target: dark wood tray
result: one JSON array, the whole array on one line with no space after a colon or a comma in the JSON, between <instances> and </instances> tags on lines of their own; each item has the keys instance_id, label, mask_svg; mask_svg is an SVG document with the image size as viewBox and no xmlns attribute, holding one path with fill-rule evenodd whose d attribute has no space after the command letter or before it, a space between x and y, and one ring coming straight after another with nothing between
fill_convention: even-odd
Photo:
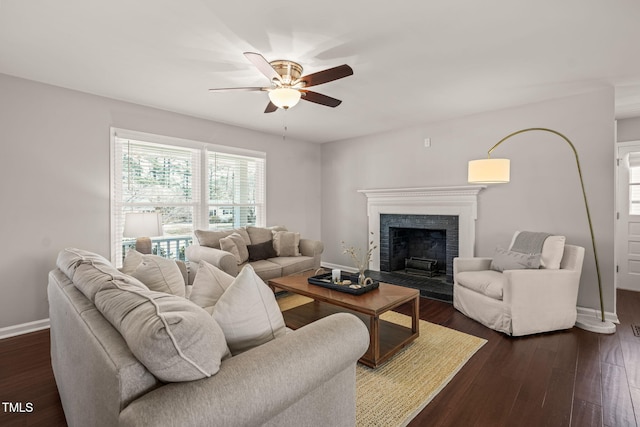
<instances>
[{"instance_id":1,"label":"dark wood tray","mask_svg":"<svg viewBox=\"0 0 640 427\"><path fill-rule=\"evenodd\" d=\"M353 285L357 285L359 275L341 272L341 281L348 280L352 281L351 285L342 285L336 284L331 281L332 277L332 273L327 273L310 277L308 279L308 283L338 291L355 295L360 295L375 289L379 288L379 282L375 281L359 288L350 287Z\"/></svg>"}]
</instances>

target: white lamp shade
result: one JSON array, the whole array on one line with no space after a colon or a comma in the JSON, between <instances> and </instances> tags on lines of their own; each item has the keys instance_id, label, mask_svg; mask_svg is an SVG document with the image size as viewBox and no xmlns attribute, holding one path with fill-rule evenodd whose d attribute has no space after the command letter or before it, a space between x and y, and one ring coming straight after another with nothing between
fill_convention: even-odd
<instances>
[{"instance_id":1,"label":"white lamp shade","mask_svg":"<svg viewBox=\"0 0 640 427\"><path fill-rule=\"evenodd\" d=\"M123 236L126 237L149 237L162 236L163 234L161 216L159 213L151 212L138 212L134 213L127 213L125 217L125 222Z\"/></svg>"},{"instance_id":2,"label":"white lamp shade","mask_svg":"<svg viewBox=\"0 0 640 427\"><path fill-rule=\"evenodd\" d=\"M295 89L287 88L277 88L269 91L269 98L273 104L280 108L287 109L292 107L296 105L299 101L301 97L301 92Z\"/></svg>"},{"instance_id":3,"label":"white lamp shade","mask_svg":"<svg viewBox=\"0 0 640 427\"><path fill-rule=\"evenodd\" d=\"M481 184L502 183L508 183L510 180L510 159L493 159L489 158L487 159L475 160L469 161L468 168L468 182L471 183Z\"/></svg>"}]
</instances>

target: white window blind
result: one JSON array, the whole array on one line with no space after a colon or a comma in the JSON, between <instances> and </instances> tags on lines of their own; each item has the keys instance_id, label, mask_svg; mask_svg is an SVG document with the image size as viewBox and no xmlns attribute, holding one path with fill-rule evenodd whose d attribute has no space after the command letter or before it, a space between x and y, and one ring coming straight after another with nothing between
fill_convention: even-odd
<instances>
[{"instance_id":1,"label":"white window blind","mask_svg":"<svg viewBox=\"0 0 640 427\"><path fill-rule=\"evenodd\" d=\"M239 149L121 130L113 130L112 141L112 260L119 266L125 252L135 244L135 239L128 239L123 237L126 212L154 212L162 214L163 236L138 236L152 237L154 253L170 258L184 259L184 251L192 239L194 229L223 229L246 225L265 225L265 153L238 154Z\"/></svg>"},{"instance_id":2,"label":"white window blind","mask_svg":"<svg viewBox=\"0 0 640 427\"><path fill-rule=\"evenodd\" d=\"M256 218L264 218L264 179L257 179L264 175L264 159L213 152L207 152L208 187L208 206L209 228L233 228L241 226L252 225L256 223Z\"/></svg>"}]
</instances>

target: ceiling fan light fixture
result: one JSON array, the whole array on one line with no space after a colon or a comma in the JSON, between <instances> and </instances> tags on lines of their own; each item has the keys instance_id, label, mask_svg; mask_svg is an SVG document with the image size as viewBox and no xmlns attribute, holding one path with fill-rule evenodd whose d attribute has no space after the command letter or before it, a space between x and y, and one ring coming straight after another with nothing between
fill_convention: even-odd
<instances>
[{"instance_id":1,"label":"ceiling fan light fixture","mask_svg":"<svg viewBox=\"0 0 640 427\"><path fill-rule=\"evenodd\" d=\"M301 92L295 89L284 87L280 88L276 88L270 91L269 92L269 97L271 102L278 107L283 109L287 109L292 107L296 105L299 101L301 97Z\"/></svg>"}]
</instances>

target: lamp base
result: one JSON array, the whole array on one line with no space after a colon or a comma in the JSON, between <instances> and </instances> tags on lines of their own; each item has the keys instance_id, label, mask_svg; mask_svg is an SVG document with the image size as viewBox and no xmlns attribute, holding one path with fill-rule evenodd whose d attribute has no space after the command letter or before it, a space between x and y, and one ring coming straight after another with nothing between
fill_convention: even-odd
<instances>
[{"instance_id":1,"label":"lamp base","mask_svg":"<svg viewBox=\"0 0 640 427\"><path fill-rule=\"evenodd\" d=\"M152 254L152 243L150 238L148 237L138 237L136 240L136 251L140 252L142 254Z\"/></svg>"},{"instance_id":2,"label":"lamp base","mask_svg":"<svg viewBox=\"0 0 640 427\"><path fill-rule=\"evenodd\" d=\"M586 315L582 314L578 314L575 326L582 329L593 332L597 333L606 334L612 334L616 332L616 326L613 322L609 321L603 321L599 318Z\"/></svg>"}]
</instances>

